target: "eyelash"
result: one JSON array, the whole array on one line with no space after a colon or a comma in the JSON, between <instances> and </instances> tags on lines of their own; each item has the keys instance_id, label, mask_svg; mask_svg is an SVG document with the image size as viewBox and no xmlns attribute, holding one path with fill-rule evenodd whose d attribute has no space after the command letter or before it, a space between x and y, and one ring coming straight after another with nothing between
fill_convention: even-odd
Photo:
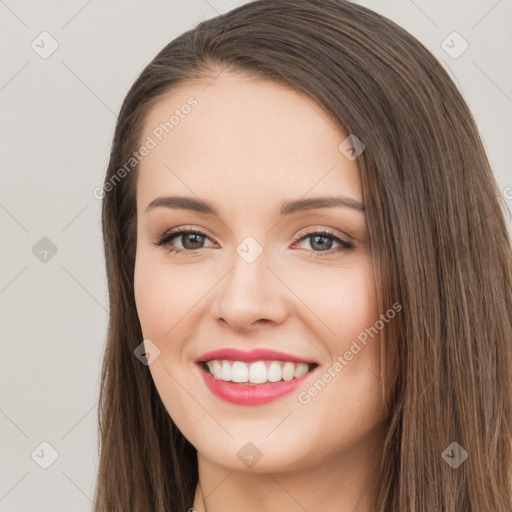
<instances>
[{"instance_id":1,"label":"eyelash","mask_svg":"<svg viewBox=\"0 0 512 512\"><path fill-rule=\"evenodd\" d=\"M196 250L186 249L182 249L170 246L170 241L181 235L190 234L195 234L205 238L209 238L206 234L200 231L191 229L180 229L173 231L167 231L160 235L154 245L160 247L164 247L169 253L180 254L186 256L194 256L201 248ZM331 255L335 253L346 252L353 250L355 246L354 244L335 235L334 233L327 229L323 229L324 230L311 231L295 239L293 243L294 244L315 235L322 235L331 238L340 243L340 247L326 251L309 251L315 257L322 257Z\"/></svg>"}]
</instances>

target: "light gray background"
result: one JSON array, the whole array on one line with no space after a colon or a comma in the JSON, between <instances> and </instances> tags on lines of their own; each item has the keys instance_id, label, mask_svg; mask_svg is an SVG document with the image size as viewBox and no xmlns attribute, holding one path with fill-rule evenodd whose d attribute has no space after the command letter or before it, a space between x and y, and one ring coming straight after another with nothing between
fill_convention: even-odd
<instances>
[{"instance_id":1,"label":"light gray background","mask_svg":"<svg viewBox=\"0 0 512 512\"><path fill-rule=\"evenodd\" d=\"M99 375L107 323L107 295L100 226L100 202L92 196L93 189L102 184L117 112L127 90L140 71L165 44L199 22L245 2L213 0L133 1L74 0L70 1L0 0L0 41L1 161L0 215L1 229L0 292L1 329L0 390L0 511L90 511L98 460L96 422ZM508 205L512 207L511 138L511 10L511 0L395 0L370 0L358 2L393 19L423 42L450 72L475 116L497 179ZM447 54L440 44L455 30L470 44L467 50L456 59ZM42 32L47 30L60 46L45 60L31 48L32 41L48 50L50 41L41 42ZM57 247L56 255L36 256L31 249L45 236ZM48 442L59 455L46 470L38 464L51 462L51 449L39 443ZM457 49L460 42L447 43Z\"/></svg>"}]
</instances>

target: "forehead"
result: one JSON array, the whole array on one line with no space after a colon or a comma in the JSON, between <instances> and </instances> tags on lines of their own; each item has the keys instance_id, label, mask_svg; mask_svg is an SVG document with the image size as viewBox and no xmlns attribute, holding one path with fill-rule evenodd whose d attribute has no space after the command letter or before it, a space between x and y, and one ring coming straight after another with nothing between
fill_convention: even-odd
<instances>
[{"instance_id":1,"label":"forehead","mask_svg":"<svg viewBox=\"0 0 512 512\"><path fill-rule=\"evenodd\" d=\"M181 193L222 200L226 197L241 197L240 204L266 204L292 198L323 193L343 194L361 202L360 184L356 162L348 159L338 148L347 135L334 122L311 98L275 82L254 79L222 72L215 80L185 84L165 96L149 113L146 119L140 143L151 140L152 148L140 162L137 189L138 200L146 205L157 195Z\"/></svg>"}]
</instances>

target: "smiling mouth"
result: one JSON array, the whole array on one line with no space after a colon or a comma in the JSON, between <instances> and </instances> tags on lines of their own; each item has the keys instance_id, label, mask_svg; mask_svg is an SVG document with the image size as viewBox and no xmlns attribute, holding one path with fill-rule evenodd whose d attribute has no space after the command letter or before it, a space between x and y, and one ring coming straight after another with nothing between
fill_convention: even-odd
<instances>
[{"instance_id":1,"label":"smiling mouth","mask_svg":"<svg viewBox=\"0 0 512 512\"><path fill-rule=\"evenodd\" d=\"M302 377L317 367L317 363L307 363L276 360L261 360L248 363L243 361L223 360L215 359L217 360L202 361L198 364L210 375L215 379L221 381L237 383L252 386L269 383L286 382Z\"/></svg>"}]
</instances>

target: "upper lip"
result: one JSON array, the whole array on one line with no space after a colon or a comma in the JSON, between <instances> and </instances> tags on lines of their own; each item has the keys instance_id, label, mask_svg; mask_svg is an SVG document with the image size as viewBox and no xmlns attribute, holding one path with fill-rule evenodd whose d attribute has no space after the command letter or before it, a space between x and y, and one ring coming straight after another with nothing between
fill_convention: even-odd
<instances>
[{"instance_id":1,"label":"upper lip","mask_svg":"<svg viewBox=\"0 0 512 512\"><path fill-rule=\"evenodd\" d=\"M198 357L195 361L197 363L215 360L229 360L250 362L264 360L277 360L294 362L299 363L316 364L315 361L309 360L293 355L268 349L259 348L248 351L244 351L230 348L226 348L208 352Z\"/></svg>"}]
</instances>

